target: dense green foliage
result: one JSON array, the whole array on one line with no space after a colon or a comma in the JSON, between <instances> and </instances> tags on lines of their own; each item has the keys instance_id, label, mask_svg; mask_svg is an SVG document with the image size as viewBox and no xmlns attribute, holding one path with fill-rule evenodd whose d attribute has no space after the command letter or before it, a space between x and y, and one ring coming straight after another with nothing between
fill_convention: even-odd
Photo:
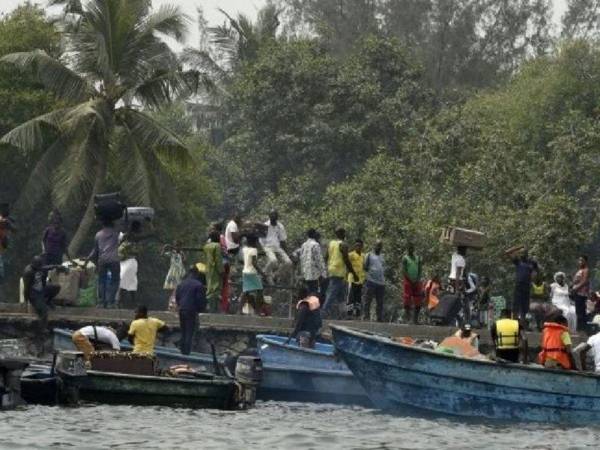
<instances>
[{"instance_id":1,"label":"dense green foliage","mask_svg":"<svg viewBox=\"0 0 600 450\"><path fill-rule=\"evenodd\" d=\"M281 0L271 2L256 21L225 11L225 25L212 28L202 21L203 43L182 53L188 65L211 76L210 88L201 98L218 110L220 143L213 147L188 116L183 100L194 79L180 73L179 58L155 40L152 48L165 71L138 73L127 79L131 67L126 56L111 63L86 56L66 64L63 75L84 74L87 88L100 89L100 99L112 98L107 111L88 99L70 96L48 94L40 82L56 82L56 66L46 66L46 77L23 76L7 66L0 67L0 129L3 133L41 113L83 101L98 112L81 117L111 118L101 134L96 119L76 123L96 124L94 135L110 149L102 188L123 190L131 201L154 205L158 212L158 240L162 243L183 237L187 244L196 245L205 238L206 223L241 209L246 216L262 217L270 207L278 208L294 244L300 242L307 227L317 226L326 240L340 224L349 230L350 238L363 237L369 246L377 237L383 239L392 283L398 280L400 258L407 241L413 241L425 260L427 274L448 275L450 248L438 242L442 226L456 225L483 230L489 238L485 250L470 254L471 269L494 280L496 290L510 296L511 265L501 255L511 244L527 244L549 277L557 269L572 272L578 252L594 254L600 249L600 224L595 214L600 198L598 179L600 152L600 62L598 1L570 0L559 31L552 33L550 0ZM24 6L0 22L0 55L41 49L54 59L66 62L62 49L83 50L91 34L84 35L79 48L72 33L61 38L39 9ZM61 206L74 198L73 217L80 217L95 186L82 170L92 147L76 139L70 149L86 157L63 159L63 171L39 171L41 181L70 174L72 181L61 184L64 195L44 193L45 205ZM27 191L24 178L43 160L44 146L25 148L19 151L4 146L0 151L2 193L11 201ZM117 122L132 115L129 93L137 97L136 105L162 134L164 146L138 145ZM157 247L154 242L143 254L141 287L159 295L165 261L156 265ZM99 4L137 7L144 18L149 13L147 1L94 0ZM166 28L152 31L181 37L182 23L165 12ZM165 147L185 150L186 164L171 158ZM29 243L43 226L38 223L22 230ZM75 185L85 187L82 198L69 194ZM115 21L125 30L134 22L124 19ZM90 239L90 229L80 231L80 239ZM73 124L63 118L49 125ZM126 43L126 32L113 38ZM29 257L34 250L23 243ZM72 220L70 232L80 221Z\"/></svg>"}]
</instances>

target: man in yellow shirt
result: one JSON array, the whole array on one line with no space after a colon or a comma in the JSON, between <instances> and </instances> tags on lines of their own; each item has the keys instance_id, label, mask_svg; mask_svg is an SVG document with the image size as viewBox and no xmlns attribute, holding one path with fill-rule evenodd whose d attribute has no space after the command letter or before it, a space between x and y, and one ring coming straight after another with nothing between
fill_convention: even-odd
<instances>
[{"instance_id":1,"label":"man in yellow shirt","mask_svg":"<svg viewBox=\"0 0 600 450\"><path fill-rule=\"evenodd\" d=\"M157 331L166 331L167 327L164 321L152 317L148 317L148 311L146 306L142 305L136 309L135 319L130 325L128 333L128 338L134 347L132 352L138 354L146 354L153 355L156 339Z\"/></svg>"},{"instance_id":2,"label":"man in yellow shirt","mask_svg":"<svg viewBox=\"0 0 600 450\"><path fill-rule=\"evenodd\" d=\"M354 244L352 251L347 254L354 272L347 275L348 287L347 310L349 318L360 317L361 315L362 303L362 290L366 277L364 266L365 257L363 251L364 242L360 239L357 239Z\"/></svg>"}]
</instances>

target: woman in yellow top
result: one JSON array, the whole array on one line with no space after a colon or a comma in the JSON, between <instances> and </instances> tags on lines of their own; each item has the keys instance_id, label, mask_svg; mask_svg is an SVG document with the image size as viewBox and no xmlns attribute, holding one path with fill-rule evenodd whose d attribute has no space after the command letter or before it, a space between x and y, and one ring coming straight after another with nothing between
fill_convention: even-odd
<instances>
[{"instance_id":1,"label":"woman in yellow top","mask_svg":"<svg viewBox=\"0 0 600 450\"><path fill-rule=\"evenodd\" d=\"M354 273L348 273L347 280L349 285L347 303L347 311L349 318L360 317L362 308L362 289L365 282L366 276L364 268L364 263L365 257L363 251L364 242L360 239L356 239L352 250L348 255L352 268L354 269Z\"/></svg>"}]
</instances>

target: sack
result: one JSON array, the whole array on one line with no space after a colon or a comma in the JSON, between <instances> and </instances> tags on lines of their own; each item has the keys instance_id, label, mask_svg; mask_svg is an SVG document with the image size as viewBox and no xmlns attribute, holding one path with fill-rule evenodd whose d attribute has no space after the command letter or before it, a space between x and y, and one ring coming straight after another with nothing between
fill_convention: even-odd
<instances>
[{"instance_id":1,"label":"sack","mask_svg":"<svg viewBox=\"0 0 600 450\"><path fill-rule=\"evenodd\" d=\"M96 305L97 301L97 285L96 276L90 279L87 288L80 289L79 293L79 297L77 306L82 307L92 307Z\"/></svg>"},{"instance_id":2,"label":"sack","mask_svg":"<svg viewBox=\"0 0 600 450\"><path fill-rule=\"evenodd\" d=\"M79 290L81 273L81 269L71 269L66 273L55 269L49 272L49 280L50 284L58 285L60 289L54 300L56 304L67 306L73 306L77 304L79 295Z\"/></svg>"},{"instance_id":3,"label":"sack","mask_svg":"<svg viewBox=\"0 0 600 450\"><path fill-rule=\"evenodd\" d=\"M94 198L95 203L94 206L96 215L100 220L115 221L121 219L123 216L126 208L120 197L120 193L97 194Z\"/></svg>"}]
</instances>

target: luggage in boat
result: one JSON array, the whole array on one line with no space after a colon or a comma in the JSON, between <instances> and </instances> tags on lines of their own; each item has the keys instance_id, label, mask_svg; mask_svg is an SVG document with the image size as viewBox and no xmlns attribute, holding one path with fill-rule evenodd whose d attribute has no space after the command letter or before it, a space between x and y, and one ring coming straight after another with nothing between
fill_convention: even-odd
<instances>
[{"instance_id":1,"label":"luggage in boat","mask_svg":"<svg viewBox=\"0 0 600 450\"><path fill-rule=\"evenodd\" d=\"M433 324L438 325L452 325L460 310L461 304L459 296L455 294L446 293L442 295L441 294L439 303L435 308L430 311L430 319Z\"/></svg>"},{"instance_id":2,"label":"luggage in boat","mask_svg":"<svg viewBox=\"0 0 600 450\"><path fill-rule=\"evenodd\" d=\"M98 351L93 353L91 360L91 369L106 372L111 372L127 374L155 376L156 362L156 358L148 356L138 355L132 353L126 352L121 353L113 351Z\"/></svg>"},{"instance_id":3,"label":"luggage in boat","mask_svg":"<svg viewBox=\"0 0 600 450\"><path fill-rule=\"evenodd\" d=\"M126 209L125 205L121 200L120 193L115 193L99 194L94 197L95 204L94 204L96 216L102 220L116 221L122 218Z\"/></svg>"},{"instance_id":4,"label":"luggage in boat","mask_svg":"<svg viewBox=\"0 0 600 450\"><path fill-rule=\"evenodd\" d=\"M454 246L462 246L477 249L481 249L484 247L485 239L485 235L478 231L455 227L445 227L443 230L440 240L442 242L448 243Z\"/></svg>"}]
</instances>

